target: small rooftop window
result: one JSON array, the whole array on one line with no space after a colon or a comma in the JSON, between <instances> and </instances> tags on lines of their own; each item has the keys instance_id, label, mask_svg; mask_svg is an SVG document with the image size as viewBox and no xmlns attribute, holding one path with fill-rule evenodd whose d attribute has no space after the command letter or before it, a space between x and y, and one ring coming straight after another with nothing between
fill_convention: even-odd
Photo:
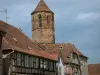
<instances>
[{"instance_id":1,"label":"small rooftop window","mask_svg":"<svg viewBox=\"0 0 100 75\"><path fill-rule=\"evenodd\" d=\"M70 56L67 56L67 58L70 58Z\"/></svg>"},{"instance_id":2,"label":"small rooftop window","mask_svg":"<svg viewBox=\"0 0 100 75\"><path fill-rule=\"evenodd\" d=\"M60 49L63 49L63 46L60 46Z\"/></svg>"},{"instance_id":3,"label":"small rooftop window","mask_svg":"<svg viewBox=\"0 0 100 75\"><path fill-rule=\"evenodd\" d=\"M29 45L28 48L30 51L32 49Z\"/></svg>"},{"instance_id":4,"label":"small rooftop window","mask_svg":"<svg viewBox=\"0 0 100 75\"><path fill-rule=\"evenodd\" d=\"M17 39L15 38L12 39L17 42Z\"/></svg>"}]
</instances>

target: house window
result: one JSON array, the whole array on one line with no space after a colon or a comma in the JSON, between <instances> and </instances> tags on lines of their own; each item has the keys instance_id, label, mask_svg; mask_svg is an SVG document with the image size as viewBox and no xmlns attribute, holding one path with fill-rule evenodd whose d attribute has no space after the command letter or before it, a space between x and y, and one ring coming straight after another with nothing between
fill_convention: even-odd
<instances>
[{"instance_id":1,"label":"house window","mask_svg":"<svg viewBox=\"0 0 100 75\"><path fill-rule=\"evenodd\" d=\"M19 53L17 53L17 65L20 66L21 66L21 54Z\"/></svg>"},{"instance_id":2,"label":"house window","mask_svg":"<svg viewBox=\"0 0 100 75\"><path fill-rule=\"evenodd\" d=\"M15 59L15 53L12 54L12 59Z\"/></svg>"},{"instance_id":3,"label":"house window","mask_svg":"<svg viewBox=\"0 0 100 75\"><path fill-rule=\"evenodd\" d=\"M12 61L12 65L15 65L15 62L13 58Z\"/></svg>"},{"instance_id":4,"label":"house window","mask_svg":"<svg viewBox=\"0 0 100 75\"><path fill-rule=\"evenodd\" d=\"M29 65L28 56L26 54L25 59L25 67L28 67Z\"/></svg>"},{"instance_id":5,"label":"house window","mask_svg":"<svg viewBox=\"0 0 100 75\"><path fill-rule=\"evenodd\" d=\"M30 57L30 58L29 62L30 60L29 64L30 62L29 66L33 68L33 57Z\"/></svg>"},{"instance_id":6,"label":"house window","mask_svg":"<svg viewBox=\"0 0 100 75\"><path fill-rule=\"evenodd\" d=\"M17 65L17 60L14 60L14 64Z\"/></svg>"},{"instance_id":7,"label":"house window","mask_svg":"<svg viewBox=\"0 0 100 75\"><path fill-rule=\"evenodd\" d=\"M44 67L43 63L43 59L40 59L40 68L43 68Z\"/></svg>"},{"instance_id":8,"label":"house window","mask_svg":"<svg viewBox=\"0 0 100 75\"><path fill-rule=\"evenodd\" d=\"M44 69L48 70L48 61L44 60Z\"/></svg>"},{"instance_id":9,"label":"house window","mask_svg":"<svg viewBox=\"0 0 100 75\"><path fill-rule=\"evenodd\" d=\"M22 68L22 72L24 73L25 72L25 68Z\"/></svg>"},{"instance_id":10,"label":"house window","mask_svg":"<svg viewBox=\"0 0 100 75\"><path fill-rule=\"evenodd\" d=\"M36 68L36 59L37 58L33 57L33 67Z\"/></svg>"},{"instance_id":11,"label":"house window","mask_svg":"<svg viewBox=\"0 0 100 75\"><path fill-rule=\"evenodd\" d=\"M22 67L24 67L24 62L25 64L24 60L25 62L24 57L24 55L21 56L22 63Z\"/></svg>"},{"instance_id":12,"label":"house window","mask_svg":"<svg viewBox=\"0 0 100 75\"><path fill-rule=\"evenodd\" d=\"M76 54L73 54L73 58L75 59L77 57Z\"/></svg>"},{"instance_id":13,"label":"house window","mask_svg":"<svg viewBox=\"0 0 100 75\"><path fill-rule=\"evenodd\" d=\"M40 67L39 66L39 60L40 59L36 58L36 68Z\"/></svg>"},{"instance_id":14,"label":"house window","mask_svg":"<svg viewBox=\"0 0 100 75\"><path fill-rule=\"evenodd\" d=\"M50 66L49 70L52 71L53 71L53 62L49 62L49 68Z\"/></svg>"},{"instance_id":15,"label":"house window","mask_svg":"<svg viewBox=\"0 0 100 75\"><path fill-rule=\"evenodd\" d=\"M40 15L38 16L39 20L39 27L42 27L42 16Z\"/></svg>"},{"instance_id":16,"label":"house window","mask_svg":"<svg viewBox=\"0 0 100 75\"><path fill-rule=\"evenodd\" d=\"M12 70L15 71L16 71L16 70L15 66L12 66Z\"/></svg>"},{"instance_id":17,"label":"house window","mask_svg":"<svg viewBox=\"0 0 100 75\"><path fill-rule=\"evenodd\" d=\"M54 63L54 71L56 71L56 63Z\"/></svg>"},{"instance_id":18,"label":"house window","mask_svg":"<svg viewBox=\"0 0 100 75\"><path fill-rule=\"evenodd\" d=\"M45 68L43 69L48 70L48 61L41 59L40 60L40 68Z\"/></svg>"}]
</instances>

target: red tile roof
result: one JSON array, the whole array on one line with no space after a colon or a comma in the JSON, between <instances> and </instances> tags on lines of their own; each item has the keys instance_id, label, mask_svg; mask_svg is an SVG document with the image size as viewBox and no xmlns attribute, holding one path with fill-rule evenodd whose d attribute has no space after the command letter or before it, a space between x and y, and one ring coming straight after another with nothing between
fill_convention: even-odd
<instances>
[{"instance_id":1,"label":"red tile roof","mask_svg":"<svg viewBox=\"0 0 100 75\"><path fill-rule=\"evenodd\" d=\"M100 64L89 64L88 67L88 71L89 75L100 75Z\"/></svg>"},{"instance_id":2,"label":"red tile roof","mask_svg":"<svg viewBox=\"0 0 100 75\"><path fill-rule=\"evenodd\" d=\"M45 2L43 1L45 0L40 0L39 4L37 6L33 12L32 11L32 15L34 12L42 12L40 11L46 12L44 11L48 12L52 12L53 13L49 8Z\"/></svg>"},{"instance_id":3,"label":"red tile roof","mask_svg":"<svg viewBox=\"0 0 100 75\"><path fill-rule=\"evenodd\" d=\"M28 50L29 48L29 47L34 50L40 50L47 49L42 45L40 45L36 42L32 42L32 40L28 37L20 30L19 29L8 24L2 21L0 21L0 30L7 32L5 36L4 37L5 41L3 41L3 47L6 48L4 47L9 48L10 45L13 45L23 49ZM9 42L8 44L6 43Z\"/></svg>"},{"instance_id":4,"label":"red tile roof","mask_svg":"<svg viewBox=\"0 0 100 75\"><path fill-rule=\"evenodd\" d=\"M79 55L79 56L83 56L87 58L87 57L83 55L80 51L76 49L74 45L70 43L64 43L60 44L43 44L48 47L46 48L50 50L53 52L54 51L59 52L60 47L62 47L62 55L64 63L68 63L68 61L67 57L71 55L71 53L75 53Z\"/></svg>"},{"instance_id":5,"label":"red tile roof","mask_svg":"<svg viewBox=\"0 0 100 75\"><path fill-rule=\"evenodd\" d=\"M29 54L38 56L49 59L53 60L57 60L58 58L57 59L58 55L57 53L52 53L52 56L51 54L47 52L46 47L41 44L40 44L36 42L31 42L33 41L29 39L31 38L29 38L21 31L19 29L12 26L2 21L0 21L0 30L7 32L6 33L4 37L3 38L3 44L2 45L3 49L12 49L13 46L14 50L22 52Z\"/></svg>"}]
</instances>

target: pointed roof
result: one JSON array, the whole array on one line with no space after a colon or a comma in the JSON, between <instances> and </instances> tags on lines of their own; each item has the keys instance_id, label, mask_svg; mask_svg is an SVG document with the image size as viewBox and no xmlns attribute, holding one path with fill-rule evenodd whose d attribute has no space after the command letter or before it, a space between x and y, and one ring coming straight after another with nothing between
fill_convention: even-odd
<instances>
[{"instance_id":1,"label":"pointed roof","mask_svg":"<svg viewBox=\"0 0 100 75\"><path fill-rule=\"evenodd\" d=\"M39 4L37 6L33 12L30 14L33 14L35 12L42 12L40 11L52 12L53 13L49 8L47 4L46 4L44 0L40 0Z\"/></svg>"}]
</instances>

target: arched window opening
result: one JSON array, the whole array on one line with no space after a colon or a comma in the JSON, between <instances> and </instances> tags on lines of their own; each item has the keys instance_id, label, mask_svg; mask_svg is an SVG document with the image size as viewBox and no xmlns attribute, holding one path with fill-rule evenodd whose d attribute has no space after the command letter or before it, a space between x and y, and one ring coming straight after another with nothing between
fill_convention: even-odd
<instances>
[{"instance_id":1,"label":"arched window opening","mask_svg":"<svg viewBox=\"0 0 100 75\"><path fill-rule=\"evenodd\" d=\"M39 27L42 27L42 16L40 15L38 16L39 20Z\"/></svg>"},{"instance_id":2,"label":"arched window opening","mask_svg":"<svg viewBox=\"0 0 100 75\"><path fill-rule=\"evenodd\" d=\"M47 16L47 24L49 24L49 16Z\"/></svg>"}]
</instances>

